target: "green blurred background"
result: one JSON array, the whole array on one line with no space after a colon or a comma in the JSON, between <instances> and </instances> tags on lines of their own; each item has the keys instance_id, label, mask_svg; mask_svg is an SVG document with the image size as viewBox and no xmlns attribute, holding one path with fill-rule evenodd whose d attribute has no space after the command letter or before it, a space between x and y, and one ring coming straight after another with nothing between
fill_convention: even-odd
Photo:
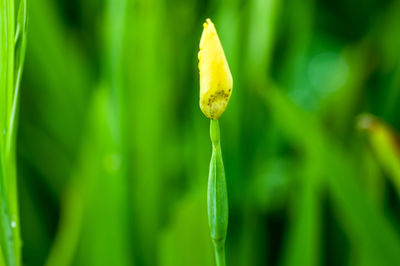
<instances>
[{"instance_id":1,"label":"green blurred background","mask_svg":"<svg viewBox=\"0 0 400 266\"><path fill-rule=\"evenodd\" d=\"M208 17L214 21L233 75L234 89L228 108L220 120L222 145L229 194L230 216L227 243L227 265L276 265L399 265L400 261L400 180L400 153L393 136L400 127L400 0L222 0L218 1L152 0L30 0L29 8L28 45L21 94L18 141L18 177L24 265L121 265L200 266L215 265L206 216L206 189L211 146L209 138L209 122L199 109L197 55L203 21ZM358 115L367 112L380 118L379 122L362 119L363 131L356 127ZM383 123L391 125L379 135Z\"/></svg>"}]
</instances>

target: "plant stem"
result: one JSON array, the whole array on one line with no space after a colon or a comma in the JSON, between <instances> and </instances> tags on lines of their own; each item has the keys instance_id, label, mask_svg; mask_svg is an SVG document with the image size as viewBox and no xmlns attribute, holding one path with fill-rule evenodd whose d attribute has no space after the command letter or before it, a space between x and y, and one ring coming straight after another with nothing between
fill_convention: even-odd
<instances>
[{"instance_id":1,"label":"plant stem","mask_svg":"<svg viewBox=\"0 0 400 266\"><path fill-rule=\"evenodd\" d=\"M213 146L213 148L218 148L220 145L220 131L219 124L218 120L211 120L210 123L210 136Z\"/></svg>"},{"instance_id":2,"label":"plant stem","mask_svg":"<svg viewBox=\"0 0 400 266\"><path fill-rule=\"evenodd\" d=\"M228 201L227 190L224 167L222 157L220 141L220 132L218 120L211 120L210 125L210 136L212 143L212 155L210 163L207 197L208 207L208 218L211 238L214 246L216 261L216 266L225 266L225 241L227 233L228 219Z\"/></svg>"},{"instance_id":3,"label":"plant stem","mask_svg":"<svg viewBox=\"0 0 400 266\"><path fill-rule=\"evenodd\" d=\"M216 262L216 266L224 266L226 265L225 256L225 241L221 242L219 242L213 241L215 253Z\"/></svg>"}]
</instances>

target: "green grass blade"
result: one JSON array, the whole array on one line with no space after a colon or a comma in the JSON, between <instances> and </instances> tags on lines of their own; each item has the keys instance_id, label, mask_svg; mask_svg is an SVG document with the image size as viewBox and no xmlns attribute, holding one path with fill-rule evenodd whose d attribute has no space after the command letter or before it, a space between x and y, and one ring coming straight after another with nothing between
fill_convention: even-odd
<instances>
[{"instance_id":1,"label":"green grass blade","mask_svg":"<svg viewBox=\"0 0 400 266\"><path fill-rule=\"evenodd\" d=\"M1 48L0 57L2 58L0 72L2 80L0 87L1 98L0 121L1 134L0 149L0 178L1 224L2 228L1 233L1 241L2 255L7 265L20 265L21 261L21 246L18 207L15 142L16 138L15 126L17 119L20 80L22 75L23 61L25 55L26 39L26 1L20 1L18 16L15 24L15 1L4 1L0 4L1 24Z\"/></svg>"}]
</instances>

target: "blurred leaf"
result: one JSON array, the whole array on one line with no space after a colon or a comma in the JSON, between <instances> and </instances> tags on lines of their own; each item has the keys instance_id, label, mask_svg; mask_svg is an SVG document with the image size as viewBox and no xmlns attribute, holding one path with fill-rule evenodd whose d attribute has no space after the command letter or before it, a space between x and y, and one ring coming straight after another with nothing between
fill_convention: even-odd
<instances>
[{"instance_id":1,"label":"blurred leaf","mask_svg":"<svg viewBox=\"0 0 400 266\"><path fill-rule=\"evenodd\" d=\"M391 128L378 118L368 114L364 114L359 117L358 122L359 127L367 132L371 146L378 160L382 166L384 170L388 173L397 189L397 192L400 196L400 141L396 133Z\"/></svg>"},{"instance_id":2,"label":"blurred leaf","mask_svg":"<svg viewBox=\"0 0 400 266\"><path fill-rule=\"evenodd\" d=\"M267 105L275 114L279 114L279 121L282 126L283 131L298 144L302 150L312 152L317 146L313 144L323 137L327 152L322 157L325 167L330 170L325 173L328 183L328 188L333 201L338 210L345 229L358 253L363 259L365 255L374 265L378 264L393 265L400 260L400 244L398 235L382 214L377 211L374 206L371 206L361 191L354 178L356 172L351 164L351 159L346 156L339 144L330 140L321 128L317 127L312 127L315 137L307 136L306 132L311 129L309 125L306 129L299 121L305 122L309 121L308 115L304 112L295 108L288 98L283 95L276 87L269 86L267 92L259 91L266 101ZM304 138L297 137L301 132ZM377 246L386 247L378 250ZM294 136L293 132L299 132ZM318 153L320 157L323 154Z\"/></svg>"},{"instance_id":3,"label":"blurred leaf","mask_svg":"<svg viewBox=\"0 0 400 266\"><path fill-rule=\"evenodd\" d=\"M355 172L349 164L345 155L341 152L334 152L329 155L328 160L330 160L329 167L332 171L329 171L329 190L333 200L341 219L342 225L351 239L360 261L368 261L372 265L393 265L400 260L400 243L398 234L382 213L376 209L376 206L372 206L354 179Z\"/></svg>"},{"instance_id":4,"label":"blurred leaf","mask_svg":"<svg viewBox=\"0 0 400 266\"><path fill-rule=\"evenodd\" d=\"M98 92L94 94L83 149L83 155L80 168L82 172L77 172L78 176L73 182L79 182L83 187L74 192L79 194L79 190L83 189L84 205L84 212L78 251L76 262L81 265L132 265L129 236L130 230L128 226L128 211L127 182L124 174L126 170L126 161L114 139L110 128L112 116L109 107L109 93L105 87L100 87ZM79 221L73 220L68 230L79 230ZM74 235L68 235L69 240L66 244L74 245ZM75 215L79 216L79 209ZM63 224L69 220L60 222Z\"/></svg>"},{"instance_id":5,"label":"blurred leaf","mask_svg":"<svg viewBox=\"0 0 400 266\"><path fill-rule=\"evenodd\" d=\"M62 199L60 220L56 236L48 257L47 260L46 265L51 266L66 266L72 264L76 251L79 238L81 233L82 219L85 205L83 193L88 185L80 180L81 179L88 174L83 171L77 171L77 174L71 178L71 183L69 186Z\"/></svg>"},{"instance_id":6,"label":"blurred leaf","mask_svg":"<svg viewBox=\"0 0 400 266\"><path fill-rule=\"evenodd\" d=\"M159 266L184 266L188 265L199 266L210 266L214 265L214 258L211 240L209 236L209 232L207 219L206 196L204 193L191 192L180 201L173 213L171 220L161 235L160 239L159 250Z\"/></svg>"}]
</instances>

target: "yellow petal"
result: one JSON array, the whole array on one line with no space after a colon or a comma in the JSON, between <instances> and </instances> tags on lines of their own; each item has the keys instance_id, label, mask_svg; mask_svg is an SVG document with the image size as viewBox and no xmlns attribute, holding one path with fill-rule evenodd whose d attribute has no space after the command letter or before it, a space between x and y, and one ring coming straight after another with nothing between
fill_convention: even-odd
<instances>
[{"instance_id":1,"label":"yellow petal","mask_svg":"<svg viewBox=\"0 0 400 266\"><path fill-rule=\"evenodd\" d=\"M200 42L200 50L198 55L199 61L200 83L200 107L203 113L209 118L215 120L219 118L225 110L231 95L232 91L233 82L231 73L221 44L214 25L209 18L203 25L204 27Z\"/></svg>"}]
</instances>

